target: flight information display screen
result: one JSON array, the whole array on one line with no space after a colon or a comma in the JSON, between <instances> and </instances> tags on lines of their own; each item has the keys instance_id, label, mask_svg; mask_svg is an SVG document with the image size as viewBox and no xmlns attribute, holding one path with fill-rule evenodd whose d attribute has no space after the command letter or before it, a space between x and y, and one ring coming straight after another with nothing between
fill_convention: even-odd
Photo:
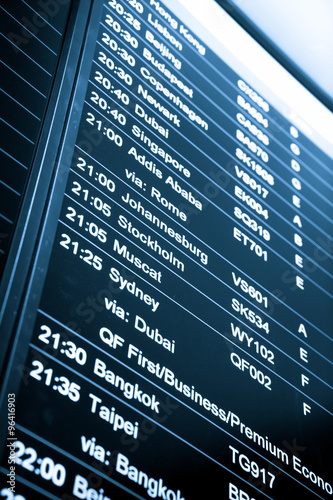
<instances>
[{"instance_id":1,"label":"flight information display screen","mask_svg":"<svg viewBox=\"0 0 333 500\"><path fill-rule=\"evenodd\" d=\"M64 499L110 500L159 498L164 500L231 499L332 498L333 490L331 466L333 401L332 296L332 148L324 133L333 116L244 33L216 3L205 1L201 11L175 0L112 0L93 2L72 101L59 150L59 159L17 327L3 390L3 428L7 433L2 452L0 498L15 500ZM239 41L239 48L226 46L233 38Z\"/></svg>"}]
</instances>

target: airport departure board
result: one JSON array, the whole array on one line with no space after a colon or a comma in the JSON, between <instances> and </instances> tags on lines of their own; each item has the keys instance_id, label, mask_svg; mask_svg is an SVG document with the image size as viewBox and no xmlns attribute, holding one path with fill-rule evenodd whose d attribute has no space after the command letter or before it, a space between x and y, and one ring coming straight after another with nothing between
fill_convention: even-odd
<instances>
[{"instance_id":1,"label":"airport departure board","mask_svg":"<svg viewBox=\"0 0 333 500\"><path fill-rule=\"evenodd\" d=\"M2 452L0 498L11 500L69 499L104 500L138 499L193 500L216 498L234 500L298 498L332 499L333 348L332 340L332 149L307 125L287 115L268 90L256 83L256 67L250 72L224 53L221 43L210 43L197 19L175 0L97 0L91 3L84 46L70 48L82 52L71 104L59 146L58 159L25 292L3 387L3 428L7 433ZM207 8L222 11L215 3L207 1Z\"/></svg>"}]
</instances>

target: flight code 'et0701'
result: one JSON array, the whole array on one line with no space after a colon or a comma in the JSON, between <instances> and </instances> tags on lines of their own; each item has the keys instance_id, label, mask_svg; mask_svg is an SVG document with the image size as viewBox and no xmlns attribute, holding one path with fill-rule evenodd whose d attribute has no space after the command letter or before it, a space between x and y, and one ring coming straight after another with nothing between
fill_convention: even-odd
<instances>
[{"instance_id":1,"label":"flight code 'et0701'","mask_svg":"<svg viewBox=\"0 0 333 500\"><path fill-rule=\"evenodd\" d=\"M233 229L233 234L234 238L241 242L243 242L243 245L247 247L252 251L259 257L262 257L267 263L268 257L267 250L263 250L263 248L253 240L250 238L244 233L237 228L235 226Z\"/></svg>"}]
</instances>

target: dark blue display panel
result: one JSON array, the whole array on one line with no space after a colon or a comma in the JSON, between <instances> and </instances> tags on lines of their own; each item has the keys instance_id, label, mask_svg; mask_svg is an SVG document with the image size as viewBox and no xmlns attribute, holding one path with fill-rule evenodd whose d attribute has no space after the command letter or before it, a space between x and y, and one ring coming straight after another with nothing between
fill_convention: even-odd
<instances>
[{"instance_id":1,"label":"dark blue display panel","mask_svg":"<svg viewBox=\"0 0 333 500\"><path fill-rule=\"evenodd\" d=\"M5 381L5 403L15 410L15 431L11 428L2 462L2 485L15 476L15 494L3 489L0 496L12 499L138 499L157 498L172 500L218 497L232 499L331 498L333 491L331 478L332 418L332 237L332 159L289 121L259 91L219 57L165 5L158 1L113 0L94 3L73 102L59 155L59 166L26 298L17 326L16 344ZM10 452L16 452L16 463L12 464Z\"/></svg>"},{"instance_id":2,"label":"dark blue display panel","mask_svg":"<svg viewBox=\"0 0 333 500\"><path fill-rule=\"evenodd\" d=\"M0 22L1 42L0 56L1 74L1 118L0 155L1 160L0 189L0 275L1 277L8 254L12 237L14 233L26 187L32 169L32 165L50 96L61 49L71 4L70 0L29 1L18 0L11 2L1 2L1 18Z\"/></svg>"}]
</instances>

